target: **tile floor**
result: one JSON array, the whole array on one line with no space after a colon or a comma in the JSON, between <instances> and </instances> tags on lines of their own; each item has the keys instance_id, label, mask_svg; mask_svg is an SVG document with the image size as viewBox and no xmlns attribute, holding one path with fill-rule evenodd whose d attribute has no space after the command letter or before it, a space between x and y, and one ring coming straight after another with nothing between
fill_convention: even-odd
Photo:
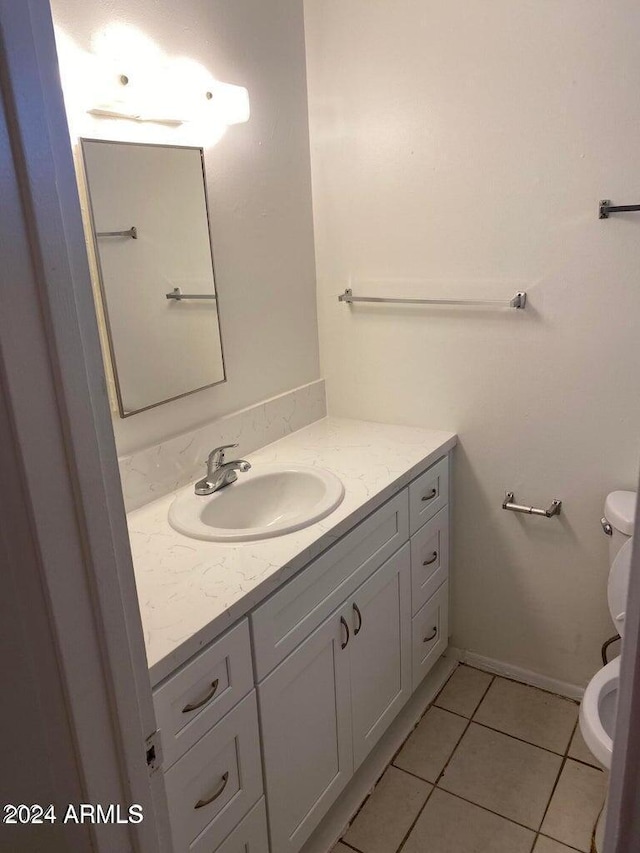
<instances>
[{"instance_id":1,"label":"tile floor","mask_svg":"<svg viewBox=\"0 0 640 853\"><path fill-rule=\"evenodd\" d=\"M590 853L593 827L604 801L607 778L587 749L577 727L578 705L573 701L460 664L392 761L332 853L548 853Z\"/></svg>"}]
</instances>

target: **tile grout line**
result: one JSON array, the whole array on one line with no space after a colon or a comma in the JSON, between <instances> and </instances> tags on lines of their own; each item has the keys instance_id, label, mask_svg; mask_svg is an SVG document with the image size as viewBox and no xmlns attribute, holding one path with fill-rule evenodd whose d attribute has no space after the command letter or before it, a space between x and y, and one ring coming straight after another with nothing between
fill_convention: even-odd
<instances>
[{"instance_id":1,"label":"tile grout line","mask_svg":"<svg viewBox=\"0 0 640 853\"><path fill-rule=\"evenodd\" d=\"M484 699L488 691L495 680L496 675L490 674L491 678L485 690L484 690L471 715L467 720L467 724L445 764L437 778L425 802L412 823L397 849L396 853L400 853L405 845L410 835L425 809L434 792L437 788L438 784L470 725L473 716ZM457 666L454 672L458 670Z\"/></svg>"},{"instance_id":2,"label":"tile grout line","mask_svg":"<svg viewBox=\"0 0 640 853\"><path fill-rule=\"evenodd\" d=\"M535 839L542 838L550 840L565 847L573 853L585 853L582 850L566 843L567 842L561 842L551 836L538 832Z\"/></svg>"},{"instance_id":3,"label":"tile grout line","mask_svg":"<svg viewBox=\"0 0 640 853\"><path fill-rule=\"evenodd\" d=\"M560 693L557 693L549 689L537 686L528 682L517 679L512 676L505 675L487 670L483 670L464 663L462 665L468 666L481 672L492 675L497 678L542 692L555 697L560 698L571 703L580 706L580 700L574 698Z\"/></svg>"},{"instance_id":4,"label":"tile grout line","mask_svg":"<svg viewBox=\"0 0 640 853\"><path fill-rule=\"evenodd\" d=\"M568 753L576 730L579 723L577 720L574 726L567 746L554 784L551 791L548 801L537 830L536 838L539 837L542 826L547 815L560 779L568 758Z\"/></svg>"},{"instance_id":5,"label":"tile grout line","mask_svg":"<svg viewBox=\"0 0 640 853\"><path fill-rule=\"evenodd\" d=\"M447 789L438 787L438 790L443 792L448 795L467 803L475 807L493 815L507 822L529 831L537 835L539 832L531 827L507 817L486 807L472 801L466 798L447 790Z\"/></svg>"},{"instance_id":6,"label":"tile grout line","mask_svg":"<svg viewBox=\"0 0 640 853\"><path fill-rule=\"evenodd\" d=\"M526 744L533 746L550 753L558 757L562 757L567 756L568 760L574 761L583 765L603 772L602 766L590 763L584 759L569 755L566 751L558 752L542 746L532 741L528 741L515 735L511 734L500 729L495 728L485 723L479 722L473 718L470 720L477 725L512 738ZM435 707L462 719L470 719L461 714L434 703L427 711L432 707ZM577 729L578 725L577 720L573 727L569 747ZM502 678L502 676L496 676L496 678ZM399 754L397 752L393 759Z\"/></svg>"},{"instance_id":7,"label":"tile grout line","mask_svg":"<svg viewBox=\"0 0 640 853\"><path fill-rule=\"evenodd\" d=\"M546 747L545 747L504 731L485 724L481 723L474 719L470 720L476 725L486 729L505 736L524 744L534 747L557 757L563 758L566 757L566 752L557 752ZM572 732L576 730L573 728Z\"/></svg>"},{"instance_id":8,"label":"tile grout line","mask_svg":"<svg viewBox=\"0 0 640 853\"><path fill-rule=\"evenodd\" d=\"M561 776L564 769L568 761L575 761L583 766L603 772L601 768L596 768L569 755L569 751L575 734L579 727L579 718L575 724L567 747L565 751L559 773L553 788L539 828L537 832L536 838L541 837L548 838L558 843L566 846L571 850L577 853L583 853L579 849L550 835L541 832L542 826L546 817Z\"/></svg>"},{"instance_id":9,"label":"tile grout line","mask_svg":"<svg viewBox=\"0 0 640 853\"><path fill-rule=\"evenodd\" d=\"M435 706L435 702L444 690L460 665L459 663L448 677L445 683L438 692L435 698L429 703L397 750L392 757L385 771L389 766L394 765L394 761L402 750L407 741L418 727L430 709Z\"/></svg>"}]
</instances>

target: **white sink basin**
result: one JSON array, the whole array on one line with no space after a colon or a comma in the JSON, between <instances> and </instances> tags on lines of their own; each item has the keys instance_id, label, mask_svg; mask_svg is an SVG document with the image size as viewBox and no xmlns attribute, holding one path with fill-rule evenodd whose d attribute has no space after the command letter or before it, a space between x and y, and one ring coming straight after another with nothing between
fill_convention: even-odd
<instances>
[{"instance_id":1,"label":"white sink basin","mask_svg":"<svg viewBox=\"0 0 640 853\"><path fill-rule=\"evenodd\" d=\"M325 517L341 503L345 492L342 482L329 471L313 466L283 465L258 465L246 473L239 473L237 481L207 497L196 496L191 485L176 497L169 508L168 519L173 529L192 538L224 542L248 541L279 536L308 526Z\"/></svg>"}]
</instances>

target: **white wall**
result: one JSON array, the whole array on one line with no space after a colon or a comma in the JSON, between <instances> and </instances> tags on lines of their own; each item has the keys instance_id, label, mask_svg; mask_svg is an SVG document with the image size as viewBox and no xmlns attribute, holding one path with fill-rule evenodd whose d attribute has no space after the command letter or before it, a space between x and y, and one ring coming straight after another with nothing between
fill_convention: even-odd
<instances>
[{"instance_id":1,"label":"white wall","mask_svg":"<svg viewBox=\"0 0 640 853\"><path fill-rule=\"evenodd\" d=\"M454 644L573 683L584 683L599 665L599 644L614 632L606 609L607 543L598 524L607 491L636 485L640 423L637 365L640 359L640 214L598 221L597 200L606 196L620 203L640 202L640 69L640 6L630 0L491 0L305 0L322 371L328 382L330 413L458 430L461 442L455 463ZM337 295L352 279L354 288L392 295L509 297L519 288L529 291L527 312L339 305ZM556 496L564 501L562 518L550 521L503 512L500 507L506 488L524 502L544 505Z\"/></svg>"},{"instance_id":2,"label":"white wall","mask_svg":"<svg viewBox=\"0 0 640 853\"><path fill-rule=\"evenodd\" d=\"M228 382L219 386L114 423L119 453L128 453L318 378L319 374L316 317L313 233L311 206L302 0L184 0L174 4L166 0L51 0L55 23L80 47L88 50L92 35L113 22L124 22L139 28L170 56L186 56L203 64L222 81L246 86L251 100L251 118L247 124L232 127L216 146L205 151L217 291L219 295L221 328ZM132 122L123 122L123 138L136 139L137 132ZM140 128L138 137L152 142L147 128ZM160 129L157 141L167 141Z\"/></svg>"}]
</instances>

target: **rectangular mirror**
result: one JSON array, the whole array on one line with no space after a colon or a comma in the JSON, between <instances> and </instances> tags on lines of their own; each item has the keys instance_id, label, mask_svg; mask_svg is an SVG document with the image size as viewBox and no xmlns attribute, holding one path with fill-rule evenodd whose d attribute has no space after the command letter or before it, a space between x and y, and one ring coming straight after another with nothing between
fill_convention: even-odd
<instances>
[{"instance_id":1,"label":"rectangular mirror","mask_svg":"<svg viewBox=\"0 0 640 853\"><path fill-rule=\"evenodd\" d=\"M210 235L202 148L195 148L82 139L82 150L108 341L120 416L126 417L224 381L225 377Z\"/></svg>"}]
</instances>

